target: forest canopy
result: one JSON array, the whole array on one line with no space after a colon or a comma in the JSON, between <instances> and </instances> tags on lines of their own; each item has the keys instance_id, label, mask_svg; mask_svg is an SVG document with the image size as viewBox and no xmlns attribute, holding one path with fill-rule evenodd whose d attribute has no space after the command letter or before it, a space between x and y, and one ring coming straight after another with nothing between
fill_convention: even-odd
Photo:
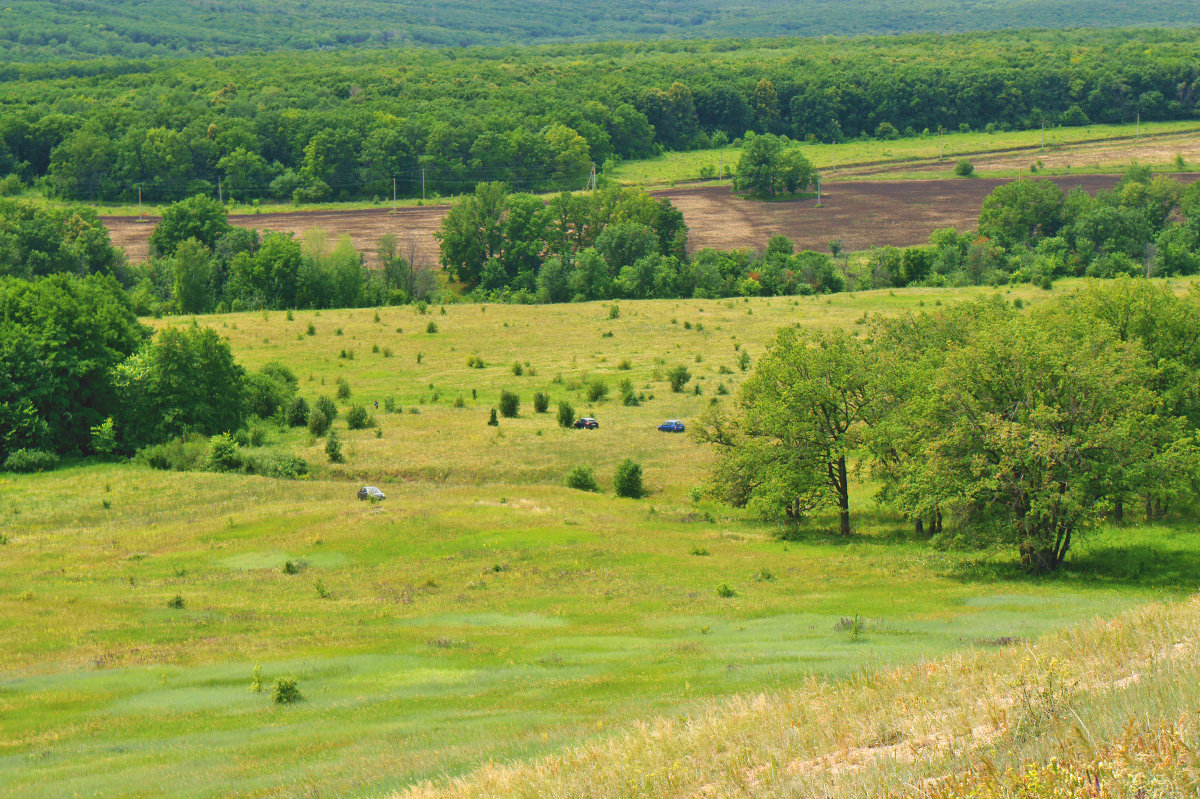
<instances>
[{"instance_id":1,"label":"forest canopy","mask_svg":"<svg viewBox=\"0 0 1200 799\"><path fill-rule=\"evenodd\" d=\"M967 4L958 0L859 0L850 12L846 0L811 0L799 5L769 0L613 0L604 4L531 0L515 4L497 2L450 3L433 0L244 0L240 2L184 3L165 0L76 0L68 4L51 0L9 0L0 11L0 60L35 61L104 57L140 58L185 55L227 55L266 50L310 51L337 48L452 47L663 38L682 39L784 35L800 36L890 34L924 31L970 31L1012 28L1109 27L1135 25L1178 26L1200 24L1200 8L1187 0L1044 0L1038 3L1014 0Z\"/></svg>"},{"instance_id":2,"label":"forest canopy","mask_svg":"<svg viewBox=\"0 0 1200 799\"><path fill-rule=\"evenodd\" d=\"M206 59L0 64L0 178L38 187L53 197L76 200L173 201L197 194L242 202L271 198L298 202L464 194L483 182L500 181L516 192L578 190L588 184L592 169L669 150L700 148L744 138L750 132L808 141L955 129L1002 129L1104 122L1197 118L1200 98L1200 43L1190 31L1051 31L853 39L617 43L494 49L364 51Z\"/></svg>"}]
</instances>

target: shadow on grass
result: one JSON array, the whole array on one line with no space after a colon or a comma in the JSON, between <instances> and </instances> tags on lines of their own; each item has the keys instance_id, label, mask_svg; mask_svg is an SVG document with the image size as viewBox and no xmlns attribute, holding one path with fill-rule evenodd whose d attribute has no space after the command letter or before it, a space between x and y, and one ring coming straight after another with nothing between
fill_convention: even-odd
<instances>
[{"instance_id":1,"label":"shadow on grass","mask_svg":"<svg viewBox=\"0 0 1200 799\"><path fill-rule=\"evenodd\" d=\"M877 510L852 511L851 518L851 535L842 537L839 533L838 516L830 514L822 514L804 522L774 528L774 533L778 540L839 545L887 545L930 542L929 534L917 534L912 523L896 513Z\"/></svg>"},{"instance_id":2,"label":"shadow on grass","mask_svg":"<svg viewBox=\"0 0 1200 799\"><path fill-rule=\"evenodd\" d=\"M960 563L948 570L947 577L964 582L1020 582L1033 584L1054 583L1076 587L1126 587L1188 593L1200 589L1200 551L1182 550L1142 543L1133 543L1123 546L1095 546L1071 555L1055 574L1047 575L1031 574L1021 567L1014 554L1011 560L980 558Z\"/></svg>"}]
</instances>

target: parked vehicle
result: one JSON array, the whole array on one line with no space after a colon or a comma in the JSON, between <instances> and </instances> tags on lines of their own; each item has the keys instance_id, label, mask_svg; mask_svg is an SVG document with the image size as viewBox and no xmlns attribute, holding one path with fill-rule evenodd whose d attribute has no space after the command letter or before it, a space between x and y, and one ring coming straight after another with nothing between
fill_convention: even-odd
<instances>
[{"instance_id":1,"label":"parked vehicle","mask_svg":"<svg viewBox=\"0 0 1200 799\"><path fill-rule=\"evenodd\" d=\"M681 433L685 432L685 424L678 420L669 420L658 426L658 430L664 432Z\"/></svg>"},{"instance_id":2,"label":"parked vehicle","mask_svg":"<svg viewBox=\"0 0 1200 799\"><path fill-rule=\"evenodd\" d=\"M374 486L363 486L357 493L358 500L366 500L379 501L385 499L385 494L378 488Z\"/></svg>"},{"instance_id":3,"label":"parked vehicle","mask_svg":"<svg viewBox=\"0 0 1200 799\"><path fill-rule=\"evenodd\" d=\"M589 417L584 417L574 421L574 427L577 429L597 429L599 426L598 422L595 418Z\"/></svg>"}]
</instances>

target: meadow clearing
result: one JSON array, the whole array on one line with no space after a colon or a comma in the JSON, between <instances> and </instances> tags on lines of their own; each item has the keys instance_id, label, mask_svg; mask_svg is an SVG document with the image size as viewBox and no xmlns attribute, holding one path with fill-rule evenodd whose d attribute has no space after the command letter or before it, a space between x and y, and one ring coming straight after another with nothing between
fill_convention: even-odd
<instances>
[{"instance_id":1,"label":"meadow clearing","mask_svg":"<svg viewBox=\"0 0 1200 799\"><path fill-rule=\"evenodd\" d=\"M197 318L229 338L235 355L248 369L276 360L292 368L310 402L345 380L351 392L339 405L364 404L379 426L353 432L337 419L347 461L334 465L305 430L266 429L269 445L293 450L316 467L311 478L287 481L235 474L161 472L133 464L76 464L48 474L0 477L0 793L23 796L380 796L421 782L468 774L479 766L610 744L641 721L715 712L711 700L809 686L866 685L868 676L963 652L992 668L1015 661L1037 636L1158 600L1185 597L1200 583L1200 535L1185 523L1105 528L1082 542L1063 573L1048 581L1023 577L1010 551L939 549L873 505L869 475L861 472L853 494L855 535L840 541L831 517L791 533L705 499L700 492L712 456L689 436L658 433L665 418L693 419L710 401L735 391L776 329L793 324L861 330L872 315L938 308L997 288L884 291L803 298L656 301L537 306L461 304L334 311L245 313ZM643 464L649 496L638 501L613 496L613 469L627 456ZM552 405L562 399L601 422L598 431L561 429ZM562 479L577 464L593 467L602 492L568 490ZM485 424L501 390L519 393L519 417ZM270 699L275 680L296 677L304 702L279 706ZM683 393L672 393L664 375L680 364L693 374ZM375 505L354 499L365 482L382 487L389 499ZM1049 292L1023 285L998 291L1032 304ZM623 406L618 385L625 378L645 400ZM534 413L533 392L550 394L550 413ZM600 380L608 396L588 401L588 385Z\"/></svg>"}]
</instances>

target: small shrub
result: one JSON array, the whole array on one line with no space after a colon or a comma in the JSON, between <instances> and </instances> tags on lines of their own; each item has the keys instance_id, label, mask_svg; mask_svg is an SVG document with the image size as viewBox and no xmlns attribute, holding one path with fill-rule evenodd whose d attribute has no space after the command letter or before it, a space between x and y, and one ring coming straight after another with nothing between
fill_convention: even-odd
<instances>
[{"instance_id":1,"label":"small shrub","mask_svg":"<svg viewBox=\"0 0 1200 799\"><path fill-rule=\"evenodd\" d=\"M256 426L250 428L249 435L249 442L251 447L259 448L264 446L266 442L266 430L261 426Z\"/></svg>"},{"instance_id":2,"label":"small shrub","mask_svg":"<svg viewBox=\"0 0 1200 799\"><path fill-rule=\"evenodd\" d=\"M3 469L10 472L19 473L32 473L52 470L58 465L58 456L51 452L35 449L18 449L9 454L4 462Z\"/></svg>"},{"instance_id":3,"label":"small shrub","mask_svg":"<svg viewBox=\"0 0 1200 799\"><path fill-rule=\"evenodd\" d=\"M114 420L109 416L105 421L90 428L90 442L93 452L104 457L111 456L116 450L116 434Z\"/></svg>"},{"instance_id":4,"label":"small shrub","mask_svg":"<svg viewBox=\"0 0 1200 799\"><path fill-rule=\"evenodd\" d=\"M617 369L623 371L627 371L631 369L631 361L627 358L623 358L618 364Z\"/></svg>"},{"instance_id":5,"label":"small shrub","mask_svg":"<svg viewBox=\"0 0 1200 799\"><path fill-rule=\"evenodd\" d=\"M336 384L337 386L336 393L337 399L344 399L349 398L351 394L351 390L349 385L345 378L339 377Z\"/></svg>"},{"instance_id":6,"label":"small shrub","mask_svg":"<svg viewBox=\"0 0 1200 799\"><path fill-rule=\"evenodd\" d=\"M974 167L971 161L965 158L958 160L954 170L955 175L962 177L971 177L974 173Z\"/></svg>"},{"instance_id":7,"label":"small shrub","mask_svg":"<svg viewBox=\"0 0 1200 799\"><path fill-rule=\"evenodd\" d=\"M514 362L511 367L511 371L513 375L519 377L524 374L524 369L523 365L519 362Z\"/></svg>"},{"instance_id":8,"label":"small shrub","mask_svg":"<svg viewBox=\"0 0 1200 799\"><path fill-rule=\"evenodd\" d=\"M396 404L394 398L390 397L386 397L383 404L385 412L390 413L396 412Z\"/></svg>"},{"instance_id":9,"label":"small shrub","mask_svg":"<svg viewBox=\"0 0 1200 799\"><path fill-rule=\"evenodd\" d=\"M318 408L311 411L308 418L308 429L311 434L318 437L325 435L330 429L331 421L327 415Z\"/></svg>"},{"instance_id":10,"label":"small shrub","mask_svg":"<svg viewBox=\"0 0 1200 799\"><path fill-rule=\"evenodd\" d=\"M314 409L321 412L332 422L338 415L338 409L336 403L331 399L326 396L321 396L314 402Z\"/></svg>"},{"instance_id":11,"label":"small shrub","mask_svg":"<svg viewBox=\"0 0 1200 799\"><path fill-rule=\"evenodd\" d=\"M609 391L608 384L601 378L597 377L589 380L586 386L585 395L589 402L596 402L601 400L606 397Z\"/></svg>"},{"instance_id":12,"label":"small shrub","mask_svg":"<svg viewBox=\"0 0 1200 799\"><path fill-rule=\"evenodd\" d=\"M490 414L488 422L487 421L488 426L497 427L499 424L496 408L490 409Z\"/></svg>"},{"instance_id":13,"label":"small shrub","mask_svg":"<svg viewBox=\"0 0 1200 799\"><path fill-rule=\"evenodd\" d=\"M326 587L322 580L319 577L314 584L314 588L319 598L324 599L332 599L334 594Z\"/></svg>"},{"instance_id":14,"label":"small shrub","mask_svg":"<svg viewBox=\"0 0 1200 799\"><path fill-rule=\"evenodd\" d=\"M716 591L717 596L723 598L731 598L737 596L737 592L726 583L723 583L717 586Z\"/></svg>"},{"instance_id":15,"label":"small shrub","mask_svg":"<svg viewBox=\"0 0 1200 799\"><path fill-rule=\"evenodd\" d=\"M486 365L483 359L478 355L471 355L467 357L467 366L470 368L481 369L485 368Z\"/></svg>"},{"instance_id":16,"label":"small shrub","mask_svg":"<svg viewBox=\"0 0 1200 799\"><path fill-rule=\"evenodd\" d=\"M249 690L253 693L262 693L263 689L262 678L262 669L261 665L256 665L253 670L252 681Z\"/></svg>"},{"instance_id":17,"label":"small shrub","mask_svg":"<svg viewBox=\"0 0 1200 799\"><path fill-rule=\"evenodd\" d=\"M754 575L754 580L761 582L767 582L775 580L775 576L771 570L765 567Z\"/></svg>"},{"instance_id":18,"label":"small shrub","mask_svg":"<svg viewBox=\"0 0 1200 799\"><path fill-rule=\"evenodd\" d=\"M518 395L509 391L505 390L501 392L499 403L499 409L501 414L506 418L513 418L517 416L519 411L520 401Z\"/></svg>"},{"instance_id":19,"label":"small shrub","mask_svg":"<svg viewBox=\"0 0 1200 799\"><path fill-rule=\"evenodd\" d=\"M242 460L237 443L228 433L211 436L209 443L209 450L207 456L207 468L216 471L233 471L241 468Z\"/></svg>"},{"instance_id":20,"label":"small shrub","mask_svg":"<svg viewBox=\"0 0 1200 799\"><path fill-rule=\"evenodd\" d=\"M166 602L168 608L180 610L185 609L186 605L185 601L182 596L177 594Z\"/></svg>"},{"instance_id":21,"label":"small shrub","mask_svg":"<svg viewBox=\"0 0 1200 799\"><path fill-rule=\"evenodd\" d=\"M727 388L724 383L719 383L716 389L715 393L718 395L727 395L729 392Z\"/></svg>"},{"instance_id":22,"label":"small shrub","mask_svg":"<svg viewBox=\"0 0 1200 799\"><path fill-rule=\"evenodd\" d=\"M288 425L292 427L299 427L307 425L310 412L309 406L306 400L302 397L297 396L290 402L285 414L285 419Z\"/></svg>"},{"instance_id":23,"label":"small shrub","mask_svg":"<svg viewBox=\"0 0 1200 799\"><path fill-rule=\"evenodd\" d=\"M282 569L283 573L287 575L297 575L304 569L306 564L302 561L297 561L287 560Z\"/></svg>"},{"instance_id":24,"label":"small shrub","mask_svg":"<svg viewBox=\"0 0 1200 799\"><path fill-rule=\"evenodd\" d=\"M289 309L286 312L286 321L294 321L294 315L293 310Z\"/></svg>"},{"instance_id":25,"label":"small shrub","mask_svg":"<svg viewBox=\"0 0 1200 799\"><path fill-rule=\"evenodd\" d=\"M691 374L685 366L680 365L673 368L668 374L668 381L673 392L679 393L691 378Z\"/></svg>"},{"instance_id":26,"label":"small shrub","mask_svg":"<svg viewBox=\"0 0 1200 799\"><path fill-rule=\"evenodd\" d=\"M325 452L328 458L331 463L342 463L344 460L341 447L341 443L335 431L330 430L325 445Z\"/></svg>"},{"instance_id":27,"label":"small shrub","mask_svg":"<svg viewBox=\"0 0 1200 799\"><path fill-rule=\"evenodd\" d=\"M298 686L298 681L292 677L278 678L274 685L272 696L273 701L277 704L294 704L303 701L304 698Z\"/></svg>"},{"instance_id":28,"label":"small shrub","mask_svg":"<svg viewBox=\"0 0 1200 799\"><path fill-rule=\"evenodd\" d=\"M533 406L536 413L545 413L548 411L550 400L549 396L543 392L536 392L533 396Z\"/></svg>"},{"instance_id":29,"label":"small shrub","mask_svg":"<svg viewBox=\"0 0 1200 799\"><path fill-rule=\"evenodd\" d=\"M462 395L458 395L451 405L456 408L464 408L466 403Z\"/></svg>"},{"instance_id":30,"label":"small shrub","mask_svg":"<svg viewBox=\"0 0 1200 799\"><path fill-rule=\"evenodd\" d=\"M187 439L179 438L159 444L146 447L137 452L135 460L158 470L189 471L200 468L201 463L207 455L209 448L209 441L202 436L197 435Z\"/></svg>"},{"instance_id":31,"label":"small shrub","mask_svg":"<svg viewBox=\"0 0 1200 799\"><path fill-rule=\"evenodd\" d=\"M364 429L371 426L371 420L367 410L364 406L358 405L352 405L346 412L345 416L348 428L352 430Z\"/></svg>"},{"instance_id":32,"label":"small shrub","mask_svg":"<svg viewBox=\"0 0 1200 799\"><path fill-rule=\"evenodd\" d=\"M573 424L575 420L575 412L573 407L568 403L564 401L557 404L557 421L560 426L564 428L570 428Z\"/></svg>"},{"instance_id":33,"label":"small shrub","mask_svg":"<svg viewBox=\"0 0 1200 799\"><path fill-rule=\"evenodd\" d=\"M740 371L746 372L751 361L751 357L747 351L741 351L737 359L737 361Z\"/></svg>"},{"instance_id":34,"label":"small shrub","mask_svg":"<svg viewBox=\"0 0 1200 799\"><path fill-rule=\"evenodd\" d=\"M642 475L642 466L628 457L617 466L614 478L614 486L617 496L636 499L645 496Z\"/></svg>"},{"instance_id":35,"label":"small shrub","mask_svg":"<svg viewBox=\"0 0 1200 799\"><path fill-rule=\"evenodd\" d=\"M692 549L691 554L695 556L699 556L703 557L711 555L707 548L701 546L697 546Z\"/></svg>"},{"instance_id":36,"label":"small shrub","mask_svg":"<svg viewBox=\"0 0 1200 799\"><path fill-rule=\"evenodd\" d=\"M608 319L618 319L620 316L620 309L618 305L614 304L614 305L609 306L608 313Z\"/></svg>"},{"instance_id":37,"label":"small shrub","mask_svg":"<svg viewBox=\"0 0 1200 799\"><path fill-rule=\"evenodd\" d=\"M427 324L426 331L429 334L436 334L438 331L438 325L432 320Z\"/></svg>"},{"instance_id":38,"label":"small shrub","mask_svg":"<svg viewBox=\"0 0 1200 799\"><path fill-rule=\"evenodd\" d=\"M593 492L599 491L599 486L590 467L580 465L572 468L567 474L565 479L565 483L567 487L578 490Z\"/></svg>"},{"instance_id":39,"label":"small shrub","mask_svg":"<svg viewBox=\"0 0 1200 799\"><path fill-rule=\"evenodd\" d=\"M861 616L856 615L852 617L841 617L835 625L835 630L840 631L845 633L849 641L856 642L860 641L864 639L867 627L866 622Z\"/></svg>"},{"instance_id":40,"label":"small shrub","mask_svg":"<svg viewBox=\"0 0 1200 799\"><path fill-rule=\"evenodd\" d=\"M311 322L309 322L306 329L306 335L311 336L316 336L316 330L315 325Z\"/></svg>"},{"instance_id":41,"label":"small shrub","mask_svg":"<svg viewBox=\"0 0 1200 799\"><path fill-rule=\"evenodd\" d=\"M24 187L18 175L14 174L10 174L0 180L0 197L14 196L20 194Z\"/></svg>"}]
</instances>

